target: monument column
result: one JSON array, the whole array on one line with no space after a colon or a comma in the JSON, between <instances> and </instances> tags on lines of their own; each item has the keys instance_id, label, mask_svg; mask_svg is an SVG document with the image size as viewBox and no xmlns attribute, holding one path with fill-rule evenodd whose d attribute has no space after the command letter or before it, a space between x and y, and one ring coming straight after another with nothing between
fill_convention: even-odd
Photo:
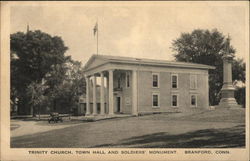
<instances>
[{"instance_id":1,"label":"monument column","mask_svg":"<svg viewBox=\"0 0 250 161\"><path fill-rule=\"evenodd\" d=\"M223 56L223 86L221 90L221 99L219 105L220 107L225 108L233 108L238 107L238 105L235 99L234 94L235 88L233 87L232 80L232 62L233 58L232 55L228 54L227 54Z\"/></svg>"}]
</instances>

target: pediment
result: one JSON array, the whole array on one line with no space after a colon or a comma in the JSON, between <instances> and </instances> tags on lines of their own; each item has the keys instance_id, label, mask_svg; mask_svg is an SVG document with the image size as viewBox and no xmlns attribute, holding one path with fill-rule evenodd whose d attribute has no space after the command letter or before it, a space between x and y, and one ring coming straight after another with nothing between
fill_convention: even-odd
<instances>
[{"instance_id":1,"label":"pediment","mask_svg":"<svg viewBox=\"0 0 250 161\"><path fill-rule=\"evenodd\" d=\"M94 68L102 64L104 64L108 62L106 59L99 57L95 55L93 55L88 61L84 67L84 70L88 70L92 68Z\"/></svg>"}]
</instances>

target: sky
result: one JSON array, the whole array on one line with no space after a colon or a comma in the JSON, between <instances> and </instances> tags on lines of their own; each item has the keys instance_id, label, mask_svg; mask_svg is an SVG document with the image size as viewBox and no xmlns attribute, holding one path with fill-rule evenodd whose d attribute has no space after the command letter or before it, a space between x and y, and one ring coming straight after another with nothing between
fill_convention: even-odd
<instances>
[{"instance_id":1,"label":"sky","mask_svg":"<svg viewBox=\"0 0 250 161\"><path fill-rule=\"evenodd\" d=\"M59 36L64 40L65 44L69 49L65 54L70 56L75 60L81 61L84 64L90 58L92 54L96 54L96 37L93 33L93 29L98 19L99 41L99 54L107 55L122 56L167 60L174 60L173 53L171 49L172 41L178 38L184 32L191 32L195 29L207 29L211 30L216 28L225 35L230 35L231 39L231 44L236 50L236 57L245 59L245 55L248 51L247 44L249 32L247 2L194 2L138 2L101 2L85 2L69 3L65 2L43 3L18 3L11 6L10 18L11 34L19 31L26 32L28 23L30 30L41 30L54 36Z\"/></svg>"}]
</instances>

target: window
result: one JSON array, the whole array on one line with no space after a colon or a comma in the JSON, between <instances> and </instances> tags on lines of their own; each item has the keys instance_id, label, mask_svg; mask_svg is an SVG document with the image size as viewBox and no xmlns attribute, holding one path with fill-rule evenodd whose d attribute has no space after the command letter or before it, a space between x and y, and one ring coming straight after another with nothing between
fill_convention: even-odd
<instances>
[{"instance_id":1,"label":"window","mask_svg":"<svg viewBox=\"0 0 250 161\"><path fill-rule=\"evenodd\" d=\"M191 106L192 106L196 107L197 105L197 96L195 95L191 95Z\"/></svg>"},{"instance_id":2,"label":"window","mask_svg":"<svg viewBox=\"0 0 250 161\"><path fill-rule=\"evenodd\" d=\"M153 87L159 87L159 74L152 74L152 83Z\"/></svg>"},{"instance_id":3,"label":"window","mask_svg":"<svg viewBox=\"0 0 250 161\"><path fill-rule=\"evenodd\" d=\"M172 88L178 88L178 75L176 74L172 74L171 79L172 84Z\"/></svg>"},{"instance_id":4,"label":"window","mask_svg":"<svg viewBox=\"0 0 250 161\"><path fill-rule=\"evenodd\" d=\"M178 105L178 95L174 94L173 96L172 94L172 107L177 107Z\"/></svg>"},{"instance_id":5,"label":"window","mask_svg":"<svg viewBox=\"0 0 250 161\"><path fill-rule=\"evenodd\" d=\"M197 89L197 75L192 75L194 74L190 75L190 89Z\"/></svg>"},{"instance_id":6,"label":"window","mask_svg":"<svg viewBox=\"0 0 250 161\"><path fill-rule=\"evenodd\" d=\"M159 107L159 94L153 94L152 97L152 106L155 107Z\"/></svg>"},{"instance_id":7,"label":"window","mask_svg":"<svg viewBox=\"0 0 250 161\"><path fill-rule=\"evenodd\" d=\"M126 86L129 87L130 87L130 77L129 73L126 73Z\"/></svg>"}]
</instances>

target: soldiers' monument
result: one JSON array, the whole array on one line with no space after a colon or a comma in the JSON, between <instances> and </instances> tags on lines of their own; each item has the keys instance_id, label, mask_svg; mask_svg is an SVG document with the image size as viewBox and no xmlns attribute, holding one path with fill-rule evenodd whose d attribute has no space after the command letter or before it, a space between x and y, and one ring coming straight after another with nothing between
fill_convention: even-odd
<instances>
[{"instance_id":1,"label":"soldiers' monument","mask_svg":"<svg viewBox=\"0 0 250 161\"><path fill-rule=\"evenodd\" d=\"M232 83L232 63L233 57L229 52L229 37L228 40L227 53L224 54L223 59L223 86L221 90L221 99L219 105L220 108L239 108L240 106L238 105L234 96L235 89Z\"/></svg>"}]
</instances>

